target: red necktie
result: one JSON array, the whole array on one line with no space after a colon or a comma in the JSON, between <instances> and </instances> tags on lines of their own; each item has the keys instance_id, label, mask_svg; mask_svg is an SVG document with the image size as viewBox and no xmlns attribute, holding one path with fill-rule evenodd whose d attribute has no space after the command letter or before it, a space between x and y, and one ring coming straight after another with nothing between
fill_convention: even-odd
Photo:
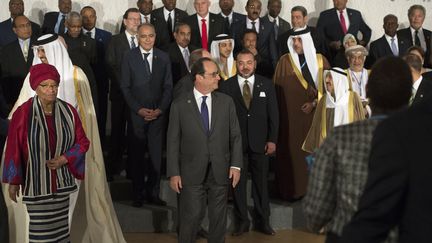
<instances>
[{"instance_id":1,"label":"red necktie","mask_svg":"<svg viewBox=\"0 0 432 243\"><path fill-rule=\"evenodd\" d=\"M343 31L344 35L345 34L347 33L347 29L345 19L343 14L343 10L341 10L340 13L340 21L341 27Z\"/></svg>"},{"instance_id":2,"label":"red necktie","mask_svg":"<svg viewBox=\"0 0 432 243\"><path fill-rule=\"evenodd\" d=\"M202 23L202 34L201 36L202 48L208 50L208 45L207 30L206 19L201 19Z\"/></svg>"}]
</instances>

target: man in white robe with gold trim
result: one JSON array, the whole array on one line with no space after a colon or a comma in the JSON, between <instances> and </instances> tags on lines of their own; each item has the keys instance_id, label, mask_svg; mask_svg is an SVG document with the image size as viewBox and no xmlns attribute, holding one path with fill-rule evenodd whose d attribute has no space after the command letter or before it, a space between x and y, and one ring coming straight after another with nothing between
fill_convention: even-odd
<instances>
[{"instance_id":1,"label":"man in white robe with gold trim","mask_svg":"<svg viewBox=\"0 0 432 243\"><path fill-rule=\"evenodd\" d=\"M85 178L82 182L75 198L71 195L71 204L73 215L69 215L71 223L70 233L72 242L89 243L93 242L116 243L121 243L125 242L112 202L110 192L106 181L103 157L94 107L88 80L83 71L78 66L73 66L62 38L55 35L48 34L40 37L33 48L34 56L33 65L44 62L55 66L60 74L61 80L58 92L58 98L62 99L74 106L78 110L85 132L91 143L86 158ZM28 231L28 215L20 197L17 204L11 201L5 193L5 198L9 213L10 243L21 243L28 242L28 234L22 233ZM10 115L10 118L17 107L34 95L29 83L29 76L27 76L17 101ZM4 192L8 191L4 183Z\"/></svg>"}]
</instances>

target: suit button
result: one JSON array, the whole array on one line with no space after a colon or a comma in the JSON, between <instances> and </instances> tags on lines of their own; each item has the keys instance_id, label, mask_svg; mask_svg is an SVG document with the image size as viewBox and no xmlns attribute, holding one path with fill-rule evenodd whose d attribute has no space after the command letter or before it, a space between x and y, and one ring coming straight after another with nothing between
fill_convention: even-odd
<instances>
[{"instance_id":1,"label":"suit button","mask_svg":"<svg viewBox=\"0 0 432 243\"><path fill-rule=\"evenodd\" d=\"M250 117L250 114L246 115L249 117Z\"/></svg>"}]
</instances>

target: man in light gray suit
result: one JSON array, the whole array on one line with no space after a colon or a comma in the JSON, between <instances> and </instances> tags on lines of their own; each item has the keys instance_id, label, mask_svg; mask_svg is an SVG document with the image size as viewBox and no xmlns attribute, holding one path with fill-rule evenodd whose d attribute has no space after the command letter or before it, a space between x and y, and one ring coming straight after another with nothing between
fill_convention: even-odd
<instances>
[{"instance_id":1,"label":"man in light gray suit","mask_svg":"<svg viewBox=\"0 0 432 243\"><path fill-rule=\"evenodd\" d=\"M234 188L239 181L242 164L242 149L241 134L233 100L227 95L214 91L218 86L219 79L217 64L209 58L201 58L192 66L191 75L195 78L193 90L183 94L172 103L171 108L167 139L167 175L170 179L170 185L173 190L180 194L179 217L180 217L179 242L184 243L195 242L197 230L208 201L209 213L209 230L208 243L223 243L226 229L227 216L227 204L228 184L231 183Z\"/></svg>"}]
</instances>

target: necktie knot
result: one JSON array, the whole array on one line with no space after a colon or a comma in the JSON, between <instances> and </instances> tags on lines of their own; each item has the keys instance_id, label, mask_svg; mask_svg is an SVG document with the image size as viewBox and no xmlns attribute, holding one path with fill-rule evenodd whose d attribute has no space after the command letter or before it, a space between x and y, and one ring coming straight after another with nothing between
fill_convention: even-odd
<instances>
[{"instance_id":1,"label":"necktie knot","mask_svg":"<svg viewBox=\"0 0 432 243\"><path fill-rule=\"evenodd\" d=\"M205 23L206 21L206 19L201 19L202 23Z\"/></svg>"},{"instance_id":2,"label":"necktie knot","mask_svg":"<svg viewBox=\"0 0 432 243\"><path fill-rule=\"evenodd\" d=\"M92 38L92 34L89 30L86 34L88 37Z\"/></svg>"},{"instance_id":3,"label":"necktie knot","mask_svg":"<svg viewBox=\"0 0 432 243\"><path fill-rule=\"evenodd\" d=\"M209 97L205 96L202 96L202 102L206 102L206 99Z\"/></svg>"},{"instance_id":4,"label":"necktie knot","mask_svg":"<svg viewBox=\"0 0 432 243\"><path fill-rule=\"evenodd\" d=\"M151 53L142 53L144 54L144 58L147 59L150 54Z\"/></svg>"}]
</instances>

